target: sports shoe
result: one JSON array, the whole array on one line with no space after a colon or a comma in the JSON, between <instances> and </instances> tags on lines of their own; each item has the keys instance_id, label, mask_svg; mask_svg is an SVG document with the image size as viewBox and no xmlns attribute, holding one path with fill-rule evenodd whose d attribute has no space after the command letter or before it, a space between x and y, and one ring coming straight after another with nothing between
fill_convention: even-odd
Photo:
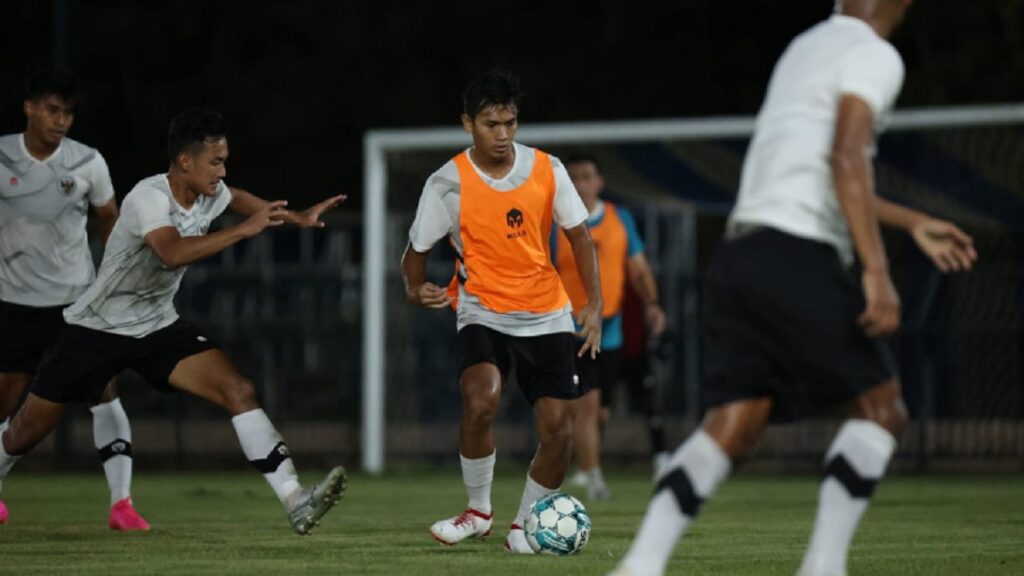
<instances>
[{"instance_id":1,"label":"sports shoe","mask_svg":"<svg viewBox=\"0 0 1024 576\"><path fill-rule=\"evenodd\" d=\"M505 541L505 550L511 553L522 554L533 554L535 553L526 540L524 529L520 526L516 524L512 524Z\"/></svg>"},{"instance_id":2,"label":"sports shoe","mask_svg":"<svg viewBox=\"0 0 1024 576\"><path fill-rule=\"evenodd\" d=\"M598 482L593 482L587 486L587 498L591 501L607 501L612 499L612 492L605 482L603 480Z\"/></svg>"},{"instance_id":3,"label":"sports shoe","mask_svg":"<svg viewBox=\"0 0 1024 576\"><path fill-rule=\"evenodd\" d=\"M445 545L454 545L468 538L484 538L490 534L493 521L493 514L485 514L472 508L468 508L457 516L436 522L431 526L430 531L435 540Z\"/></svg>"},{"instance_id":4,"label":"sports shoe","mask_svg":"<svg viewBox=\"0 0 1024 576\"><path fill-rule=\"evenodd\" d=\"M111 508L108 519L108 525L110 529L124 531L142 531L149 530L150 526L148 522L140 516L134 508L130 497L116 502Z\"/></svg>"},{"instance_id":5,"label":"sports shoe","mask_svg":"<svg viewBox=\"0 0 1024 576\"><path fill-rule=\"evenodd\" d=\"M347 485L347 479L345 469L339 466L332 469L323 480L311 487L303 488L299 496L298 502L288 513L288 517L296 533L300 535L306 535L315 527L319 525L321 519L344 495Z\"/></svg>"},{"instance_id":6,"label":"sports shoe","mask_svg":"<svg viewBox=\"0 0 1024 576\"><path fill-rule=\"evenodd\" d=\"M3 524L7 522L9 518L9 514L8 509L4 501L0 499L0 524Z\"/></svg>"}]
</instances>

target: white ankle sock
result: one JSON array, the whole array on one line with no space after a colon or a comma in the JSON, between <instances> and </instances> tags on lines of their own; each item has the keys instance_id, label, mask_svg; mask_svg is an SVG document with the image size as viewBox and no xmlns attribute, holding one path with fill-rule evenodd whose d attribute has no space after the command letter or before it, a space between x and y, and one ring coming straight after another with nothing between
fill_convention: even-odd
<instances>
[{"instance_id":1,"label":"white ankle sock","mask_svg":"<svg viewBox=\"0 0 1024 576\"><path fill-rule=\"evenodd\" d=\"M0 491L2 491L2 485L3 481L20 456L13 456L8 454L3 444L3 434L6 429L6 419L3 427L0 431Z\"/></svg>"},{"instance_id":2,"label":"white ankle sock","mask_svg":"<svg viewBox=\"0 0 1024 576\"><path fill-rule=\"evenodd\" d=\"M496 451L482 458L470 459L460 455L462 474L468 497L468 507L476 510L486 515L491 513L492 509L491 500L491 492L493 481L493 475L496 458Z\"/></svg>"},{"instance_id":3,"label":"white ankle sock","mask_svg":"<svg viewBox=\"0 0 1024 576\"><path fill-rule=\"evenodd\" d=\"M637 576L663 575L669 558L679 539L698 513L702 502L710 497L732 468L728 457L711 437L700 429L695 432L672 455L666 470L659 479L658 487L651 500L642 523L622 564L627 567Z\"/></svg>"},{"instance_id":4,"label":"white ankle sock","mask_svg":"<svg viewBox=\"0 0 1024 576\"><path fill-rule=\"evenodd\" d=\"M799 572L800 576L845 576L846 562L850 543L876 484L881 478L896 446L896 440L888 431L873 422L865 420L849 420L840 429L825 457L825 475L820 488L818 509L813 533Z\"/></svg>"},{"instance_id":5,"label":"white ankle sock","mask_svg":"<svg viewBox=\"0 0 1024 576\"><path fill-rule=\"evenodd\" d=\"M235 416L231 419L244 453L249 460L264 476L286 509L293 507L295 498L301 489L295 469L286 445L262 409L255 409Z\"/></svg>"},{"instance_id":6,"label":"white ankle sock","mask_svg":"<svg viewBox=\"0 0 1024 576\"><path fill-rule=\"evenodd\" d=\"M528 472L520 505L513 523L522 528L525 524L525 520L533 503L542 497L557 491L559 487L549 488L545 487L534 481Z\"/></svg>"},{"instance_id":7,"label":"white ankle sock","mask_svg":"<svg viewBox=\"0 0 1024 576\"><path fill-rule=\"evenodd\" d=\"M90 407L93 417L94 444L100 456L110 491L112 505L119 501L130 497L133 462L132 458L131 429L127 416L119 399L115 397L113 401Z\"/></svg>"}]
</instances>

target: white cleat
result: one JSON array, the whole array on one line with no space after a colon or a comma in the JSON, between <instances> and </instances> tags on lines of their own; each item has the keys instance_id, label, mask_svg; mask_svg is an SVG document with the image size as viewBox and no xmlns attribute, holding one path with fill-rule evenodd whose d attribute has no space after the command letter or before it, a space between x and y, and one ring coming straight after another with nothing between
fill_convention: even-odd
<instances>
[{"instance_id":1,"label":"white cleat","mask_svg":"<svg viewBox=\"0 0 1024 576\"><path fill-rule=\"evenodd\" d=\"M490 534L493 520L493 514L485 514L472 508L468 508L457 516L436 522L431 526L430 531L435 540L444 545L454 545L468 538L484 538Z\"/></svg>"},{"instance_id":2,"label":"white cleat","mask_svg":"<svg viewBox=\"0 0 1024 576\"><path fill-rule=\"evenodd\" d=\"M633 572L624 566L621 565L611 572L608 573L607 576L634 576Z\"/></svg>"},{"instance_id":3,"label":"white cleat","mask_svg":"<svg viewBox=\"0 0 1024 576\"><path fill-rule=\"evenodd\" d=\"M597 502L600 501L607 501L612 499L612 492L605 482L601 481L599 482L594 482L587 486L587 496L588 500Z\"/></svg>"},{"instance_id":4,"label":"white cleat","mask_svg":"<svg viewBox=\"0 0 1024 576\"><path fill-rule=\"evenodd\" d=\"M507 552L518 554L535 554L534 550L530 547L525 536L524 528L516 524L512 524L505 541L505 548Z\"/></svg>"}]
</instances>

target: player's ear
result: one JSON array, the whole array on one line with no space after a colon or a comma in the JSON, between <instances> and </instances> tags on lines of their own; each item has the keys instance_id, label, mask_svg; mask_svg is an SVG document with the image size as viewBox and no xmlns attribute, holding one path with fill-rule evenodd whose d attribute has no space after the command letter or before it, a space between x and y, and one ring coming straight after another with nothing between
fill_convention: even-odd
<instances>
[{"instance_id":1,"label":"player's ear","mask_svg":"<svg viewBox=\"0 0 1024 576\"><path fill-rule=\"evenodd\" d=\"M187 172L191 169L193 161L192 155L186 151L181 151L178 155L176 159L176 163L182 171Z\"/></svg>"},{"instance_id":2,"label":"player's ear","mask_svg":"<svg viewBox=\"0 0 1024 576\"><path fill-rule=\"evenodd\" d=\"M461 115L461 121L463 125L464 130L468 133L473 133L473 123L474 125L473 119L469 115L465 113Z\"/></svg>"},{"instance_id":3,"label":"player's ear","mask_svg":"<svg viewBox=\"0 0 1024 576\"><path fill-rule=\"evenodd\" d=\"M25 99L23 103L23 110L26 117L31 116L34 106L33 102L29 99Z\"/></svg>"}]
</instances>

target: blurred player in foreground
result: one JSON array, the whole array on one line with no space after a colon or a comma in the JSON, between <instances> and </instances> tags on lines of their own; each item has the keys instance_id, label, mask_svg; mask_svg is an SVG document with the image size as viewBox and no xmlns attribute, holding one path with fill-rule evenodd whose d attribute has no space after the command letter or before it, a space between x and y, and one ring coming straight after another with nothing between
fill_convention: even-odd
<instances>
[{"instance_id":1,"label":"blurred player in foreground","mask_svg":"<svg viewBox=\"0 0 1024 576\"><path fill-rule=\"evenodd\" d=\"M969 270L976 256L971 239L953 225L876 198L870 157L878 125L892 108L904 78L903 61L887 39L903 18L911 0L845 0L833 16L795 38L776 64L743 169L738 200L727 227L727 237L709 267L704 292L704 394L709 410L700 428L674 452L668 471L662 476L630 549L615 574L662 575L675 544L737 460L750 452L770 421L787 421L837 408L846 419L826 453L815 526L798 576L845 576L848 549L857 526L902 434L907 419L892 357L884 337L893 333L900 324L900 301L891 281L878 222L906 230L942 271ZM850 268L857 256L859 277Z\"/></svg>"}]
</instances>

